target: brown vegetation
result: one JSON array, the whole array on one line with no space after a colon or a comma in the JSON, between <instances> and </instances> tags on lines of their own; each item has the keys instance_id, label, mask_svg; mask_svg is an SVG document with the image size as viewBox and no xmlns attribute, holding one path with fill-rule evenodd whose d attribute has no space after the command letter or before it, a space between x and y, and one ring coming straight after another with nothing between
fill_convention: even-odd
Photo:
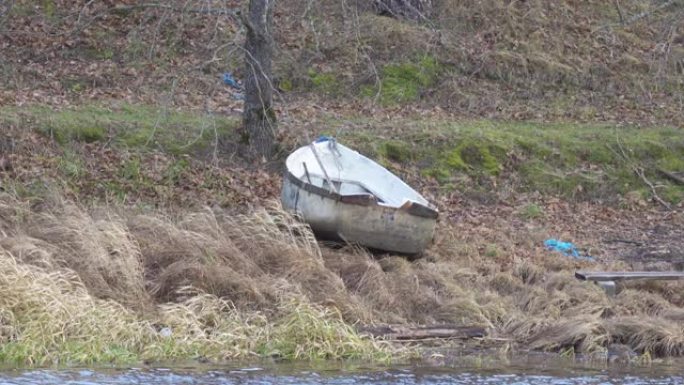
<instances>
[{"instance_id":1,"label":"brown vegetation","mask_svg":"<svg viewBox=\"0 0 684 385\"><path fill-rule=\"evenodd\" d=\"M570 120L654 124L679 124L683 123L681 70L684 59L682 9L675 2L664 8L645 0L610 1L470 1L444 0L427 2L433 11L429 20L414 21L379 15L351 1L296 1L278 2L274 17L277 49L274 72L282 103L276 108L294 114L311 100L333 110L350 103L344 111L368 111L373 101L384 100L389 105L413 101L413 108L392 109L392 113L412 113L417 109L439 107L443 111L461 116L524 120ZM1 22L0 45L7 60L0 64L0 76L6 86L0 93L0 102L13 104L44 103L61 107L86 101L118 99L138 103L191 108L234 114L241 105L219 81L223 71L236 72L237 79L244 79L241 24L235 12L239 7L238 1L174 1L165 6L99 3L77 6L73 1L51 0L40 3L18 0ZM397 78L403 83L415 81L415 74L393 72L393 67L418 64L426 57L435 60L435 79L420 82L418 92L403 100L405 89L395 90ZM326 100L332 95L338 102Z\"/></svg>"},{"instance_id":2,"label":"brown vegetation","mask_svg":"<svg viewBox=\"0 0 684 385\"><path fill-rule=\"evenodd\" d=\"M436 243L416 262L397 255L374 255L356 246L330 247L317 243L309 229L271 203L278 193L279 165L259 169L238 157L227 116L236 116L242 104L219 80L222 72L242 68L241 36L233 0L139 5L132 1L79 3L67 0L17 1L0 15L0 52L0 103L9 117L1 121L0 151L0 360L32 363L151 358L282 356L292 358L368 357L388 349L355 335L351 323L436 324L485 327L490 336L512 341L516 348L606 354L608 347L621 343L642 354L684 355L684 299L681 282L627 283L613 299L596 286L573 278L575 268L682 269L682 213L654 210L638 190L614 197L620 208L604 206L605 200L580 203L539 194L502 182L501 171L515 183L515 170L473 144L421 159L451 163L447 186L422 173L430 165L411 168L412 150L385 149L393 167L438 203L442 213ZM622 124L674 126L670 134L645 136L671 172L682 172L679 153L659 143L675 137L684 121L682 71L682 7L653 8L650 1L620 1L621 9L606 1L431 1L431 20L407 20L363 11L351 1L280 1L274 15L278 50L274 64L283 151L324 129L361 131L367 126L383 126L363 135L419 142L424 133L414 119L494 118L512 120L613 122L617 133ZM578 240L599 262L578 261L541 249L541 241L550 236ZM538 163L569 156L553 147L525 141L527 152L512 152L503 159L511 163L549 151ZM595 152L596 159L573 157L573 173L590 176L600 186L602 173L587 173L613 155ZM469 175L461 153L466 147L490 174ZM378 147L382 144L357 136L356 141ZM201 110L205 120L181 114ZM169 340L159 333L166 328L175 336ZM494 145L513 137L488 138ZM645 243L627 251L626 242ZM566 189L581 192L580 182ZM64 112L59 118L46 105Z\"/></svg>"},{"instance_id":3,"label":"brown vegetation","mask_svg":"<svg viewBox=\"0 0 684 385\"><path fill-rule=\"evenodd\" d=\"M197 295L183 288L194 287L231 303L246 314L257 310L268 317L276 317L283 299L295 294L309 301L340 311L347 322L421 324L447 323L454 326L484 326L492 336L510 338L521 347L557 351L570 349L586 353L602 353L610 343L624 344L639 352L665 356L684 354L681 322L684 306L681 296L672 295L682 289L682 283L652 283L647 292L626 288L612 300L597 286L576 280L572 273L574 267L586 266L590 262L580 262L536 248L534 253L524 249L530 234L523 230L509 234L499 233L507 244L518 244L510 252L481 254L474 249L483 242L475 239L464 241L451 235L455 229L445 224L440 229L441 238L423 259L411 262L402 257L389 255L373 256L358 248L329 249L320 247L308 228L274 206L269 209L258 209L246 215L229 214L221 210L175 213L173 219L158 212L143 215L127 212L116 215L107 210L85 210L72 204L57 202L36 211L30 210L14 198L4 195L2 221L6 236L2 239L3 261L15 261L15 268L24 271L51 271L62 275L72 270L91 296L113 300L134 312L154 314L156 305L187 301ZM40 282L26 275L3 284L3 290L19 290L19 282L40 287ZM621 262L591 265L595 268L620 266Z\"/></svg>"}]
</instances>

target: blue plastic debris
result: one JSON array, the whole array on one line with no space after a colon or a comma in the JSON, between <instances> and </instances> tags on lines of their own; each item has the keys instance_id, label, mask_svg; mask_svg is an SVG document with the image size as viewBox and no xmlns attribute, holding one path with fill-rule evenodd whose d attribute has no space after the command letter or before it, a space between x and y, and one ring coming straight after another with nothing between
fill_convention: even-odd
<instances>
[{"instance_id":1,"label":"blue plastic debris","mask_svg":"<svg viewBox=\"0 0 684 385\"><path fill-rule=\"evenodd\" d=\"M242 89L242 87L233 76L230 72L227 72L223 74L223 82L224 84L236 89Z\"/></svg>"},{"instance_id":2,"label":"blue plastic debris","mask_svg":"<svg viewBox=\"0 0 684 385\"><path fill-rule=\"evenodd\" d=\"M323 136L319 136L315 141L315 143L320 143L332 140L332 138L328 136L322 135Z\"/></svg>"},{"instance_id":3,"label":"blue plastic debris","mask_svg":"<svg viewBox=\"0 0 684 385\"><path fill-rule=\"evenodd\" d=\"M594 261L593 257L589 255L580 253L580 252L574 244L570 242L565 242L555 239L551 238L544 241L544 245L548 250L557 251L561 253L566 256L570 256L576 259L580 259L585 260Z\"/></svg>"}]
</instances>

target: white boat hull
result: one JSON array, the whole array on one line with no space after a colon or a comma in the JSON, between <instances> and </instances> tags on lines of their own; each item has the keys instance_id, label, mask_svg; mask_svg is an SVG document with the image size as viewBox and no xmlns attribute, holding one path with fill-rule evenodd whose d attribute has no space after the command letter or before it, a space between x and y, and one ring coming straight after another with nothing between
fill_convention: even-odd
<instances>
[{"instance_id":1,"label":"white boat hull","mask_svg":"<svg viewBox=\"0 0 684 385\"><path fill-rule=\"evenodd\" d=\"M314 162L300 153L312 150L299 149L300 155L292 161L288 157L288 165L283 182L281 200L285 209L298 214L307 222L318 236L329 239L336 239L363 245L370 248L408 254L416 254L422 252L432 241L438 212L433 208L417 193L379 165L343 146L337 145L342 151L335 150L341 158L362 157L364 162L372 162L364 165L364 170L376 167L383 170L373 170L375 177L367 186L356 182L337 182L346 180L355 175L336 172L335 165L329 163L330 156L325 147L318 145L317 155L322 162ZM406 190L404 195L417 194L409 199L394 199L381 190L388 183L393 187L392 191ZM303 175L297 176L298 170L292 165L305 162ZM336 160L340 168L354 169L342 161ZM338 189L333 189L321 178L331 181ZM382 191L380 194L371 194L365 189ZM316 163L331 171L326 172L317 167ZM380 182L382 186L372 186L372 182ZM320 177L321 173L327 174L324 178ZM382 178L393 178L383 182ZM394 200L394 204L386 203Z\"/></svg>"}]
</instances>

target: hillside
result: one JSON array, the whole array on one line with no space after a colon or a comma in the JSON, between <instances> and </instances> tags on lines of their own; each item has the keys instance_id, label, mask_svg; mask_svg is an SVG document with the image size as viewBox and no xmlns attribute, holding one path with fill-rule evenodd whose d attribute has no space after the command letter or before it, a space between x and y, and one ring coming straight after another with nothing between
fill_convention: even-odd
<instances>
[{"instance_id":1,"label":"hillside","mask_svg":"<svg viewBox=\"0 0 684 385\"><path fill-rule=\"evenodd\" d=\"M277 45L276 74L285 109L294 100L313 97L357 104L369 111L374 100L384 106L408 104L417 109L436 109L461 116L524 120L606 121L645 125L682 123L682 77L684 54L682 24L682 5L676 1L661 2L641 0L620 1L620 13L611 1L481 1L474 4L453 0L435 1L434 19L421 24L359 11L352 3L333 1L282 1L276 13ZM57 106L82 101L121 99L160 105L159 91L173 92L172 105L230 114L236 104L219 82L222 72L241 72L241 27L233 13L239 4L235 1L187 2L137 6L135 1L93 3L81 8L78 2L49 0L40 2L17 1L3 19L2 52L3 103L39 102Z\"/></svg>"}]
</instances>

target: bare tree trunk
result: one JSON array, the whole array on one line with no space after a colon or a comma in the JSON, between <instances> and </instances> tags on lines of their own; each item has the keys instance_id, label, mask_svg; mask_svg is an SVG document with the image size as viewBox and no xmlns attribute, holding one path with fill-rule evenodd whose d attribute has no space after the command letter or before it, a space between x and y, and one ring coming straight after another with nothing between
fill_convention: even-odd
<instances>
[{"instance_id":1,"label":"bare tree trunk","mask_svg":"<svg viewBox=\"0 0 684 385\"><path fill-rule=\"evenodd\" d=\"M273 18L273 11L275 4L275 0L249 0L249 6L248 15L242 17L247 33L245 45L246 72L244 85L245 89L245 99L243 117L243 123L249 138L250 145L255 154L269 160L273 153L277 122L272 103L273 90L271 81L272 75L272 58L274 47L272 32Z\"/></svg>"}]
</instances>

